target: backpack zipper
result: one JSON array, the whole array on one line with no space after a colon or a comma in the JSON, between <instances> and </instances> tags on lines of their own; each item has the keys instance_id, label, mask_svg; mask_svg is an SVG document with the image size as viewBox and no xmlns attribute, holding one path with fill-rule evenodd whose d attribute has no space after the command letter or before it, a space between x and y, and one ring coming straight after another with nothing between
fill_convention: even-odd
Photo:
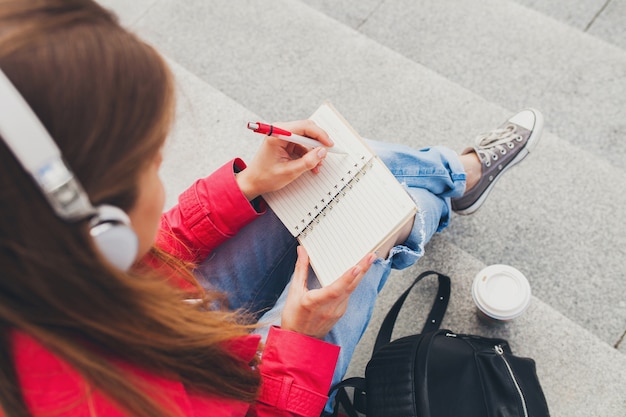
<instances>
[{"instance_id":1,"label":"backpack zipper","mask_svg":"<svg viewBox=\"0 0 626 417\"><path fill-rule=\"evenodd\" d=\"M517 380L509 363L504 355L504 351L500 345L495 345L494 349L496 353L503 361L507 369L517 391L521 401L523 409L524 415L526 417L528 417L528 412L525 399Z\"/></svg>"}]
</instances>

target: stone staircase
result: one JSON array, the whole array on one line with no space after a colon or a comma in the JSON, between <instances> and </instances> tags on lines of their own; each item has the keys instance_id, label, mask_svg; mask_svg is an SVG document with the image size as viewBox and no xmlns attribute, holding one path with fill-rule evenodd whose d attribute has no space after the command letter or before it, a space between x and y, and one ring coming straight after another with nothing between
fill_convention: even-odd
<instances>
[{"instance_id":1,"label":"stone staircase","mask_svg":"<svg viewBox=\"0 0 626 417\"><path fill-rule=\"evenodd\" d=\"M459 151L468 146L476 134L496 126L520 108L531 106L543 111L546 122L543 138L531 156L501 179L485 205L473 216L455 216L450 227L431 241L425 257L413 268L393 273L378 302L377 311L351 365L349 374L362 375L379 325L391 303L422 270L435 269L453 278L452 298L443 327L459 332L507 338L516 354L533 357L553 416L626 416L626 193L626 2L622 0L552 1L525 0L441 1L407 0L233 0L226 2L199 0L100 0L120 14L121 20L165 55L175 72L179 89L178 120L168 146L163 175L169 195L168 204L196 178L207 174L235 155L249 160L258 144L244 129L248 120L288 120L306 118L325 100L330 100L363 136L416 146L445 145ZM485 266L497 263L511 264L529 277L535 298L526 315L504 326L489 327L477 320L469 289L474 275ZM395 331L396 336L419 331L434 294L434 283L426 283L410 297Z\"/></svg>"}]
</instances>

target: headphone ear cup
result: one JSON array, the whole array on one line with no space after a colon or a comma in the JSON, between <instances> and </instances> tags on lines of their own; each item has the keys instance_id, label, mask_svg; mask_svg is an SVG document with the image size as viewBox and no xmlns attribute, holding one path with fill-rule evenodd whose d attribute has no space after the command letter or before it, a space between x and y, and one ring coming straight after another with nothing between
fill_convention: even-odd
<instances>
[{"instance_id":1,"label":"headphone ear cup","mask_svg":"<svg viewBox=\"0 0 626 417\"><path fill-rule=\"evenodd\" d=\"M117 207L108 205L101 205L96 208L97 212L96 216L92 219L90 233L99 252L112 264L118 268L125 271L129 269L135 260L138 253L138 239L136 234L130 225L130 220L127 214L122 210Z\"/></svg>"}]
</instances>

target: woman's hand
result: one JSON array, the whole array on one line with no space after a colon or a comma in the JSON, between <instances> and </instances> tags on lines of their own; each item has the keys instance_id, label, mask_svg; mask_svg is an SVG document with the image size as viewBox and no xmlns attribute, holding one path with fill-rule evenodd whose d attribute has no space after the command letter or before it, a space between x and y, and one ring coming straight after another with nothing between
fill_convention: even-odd
<instances>
[{"instance_id":1,"label":"woman's hand","mask_svg":"<svg viewBox=\"0 0 626 417\"><path fill-rule=\"evenodd\" d=\"M320 339L324 337L344 314L346 310L350 296L376 258L376 254L369 254L356 265L331 284L323 288L308 290L307 285L309 259L305 249L301 245L298 249L298 258L281 318L281 328L290 330Z\"/></svg>"},{"instance_id":2,"label":"woman's hand","mask_svg":"<svg viewBox=\"0 0 626 417\"><path fill-rule=\"evenodd\" d=\"M237 183L244 194L250 201L264 193L278 190L293 181L306 171L319 172L319 168L327 152L323 146L310 150L300 145L287 142L271 136L267 136L256 155L244 170L237 174ZM331 147L333 144L326 132L319 127L311 120L282 123L276 123L275 126L288 130L293 133L317 140L325 146Z\"/></svg>"}]
</instances>

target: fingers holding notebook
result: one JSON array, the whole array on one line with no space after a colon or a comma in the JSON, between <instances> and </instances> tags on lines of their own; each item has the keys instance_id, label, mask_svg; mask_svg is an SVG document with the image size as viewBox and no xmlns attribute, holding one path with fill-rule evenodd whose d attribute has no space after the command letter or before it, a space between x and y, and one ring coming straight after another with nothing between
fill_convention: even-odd
<instances>
[{"instance_id":1,"label":"fingers holding notebook","mask_svg":"<svg viewBox=\"0 0 626 417\"><path fill-rule=\"evenodd\" d=\"M347 271L330 285L321 288L309 290L306 285L307 281L309 261L306 251L303 247L298 247L298 259L282 315L281 328L322 339L343 315L346 310L350 296L376 258L376 254L369 254L356 265Z\"/></svg>"}]
</instances>

